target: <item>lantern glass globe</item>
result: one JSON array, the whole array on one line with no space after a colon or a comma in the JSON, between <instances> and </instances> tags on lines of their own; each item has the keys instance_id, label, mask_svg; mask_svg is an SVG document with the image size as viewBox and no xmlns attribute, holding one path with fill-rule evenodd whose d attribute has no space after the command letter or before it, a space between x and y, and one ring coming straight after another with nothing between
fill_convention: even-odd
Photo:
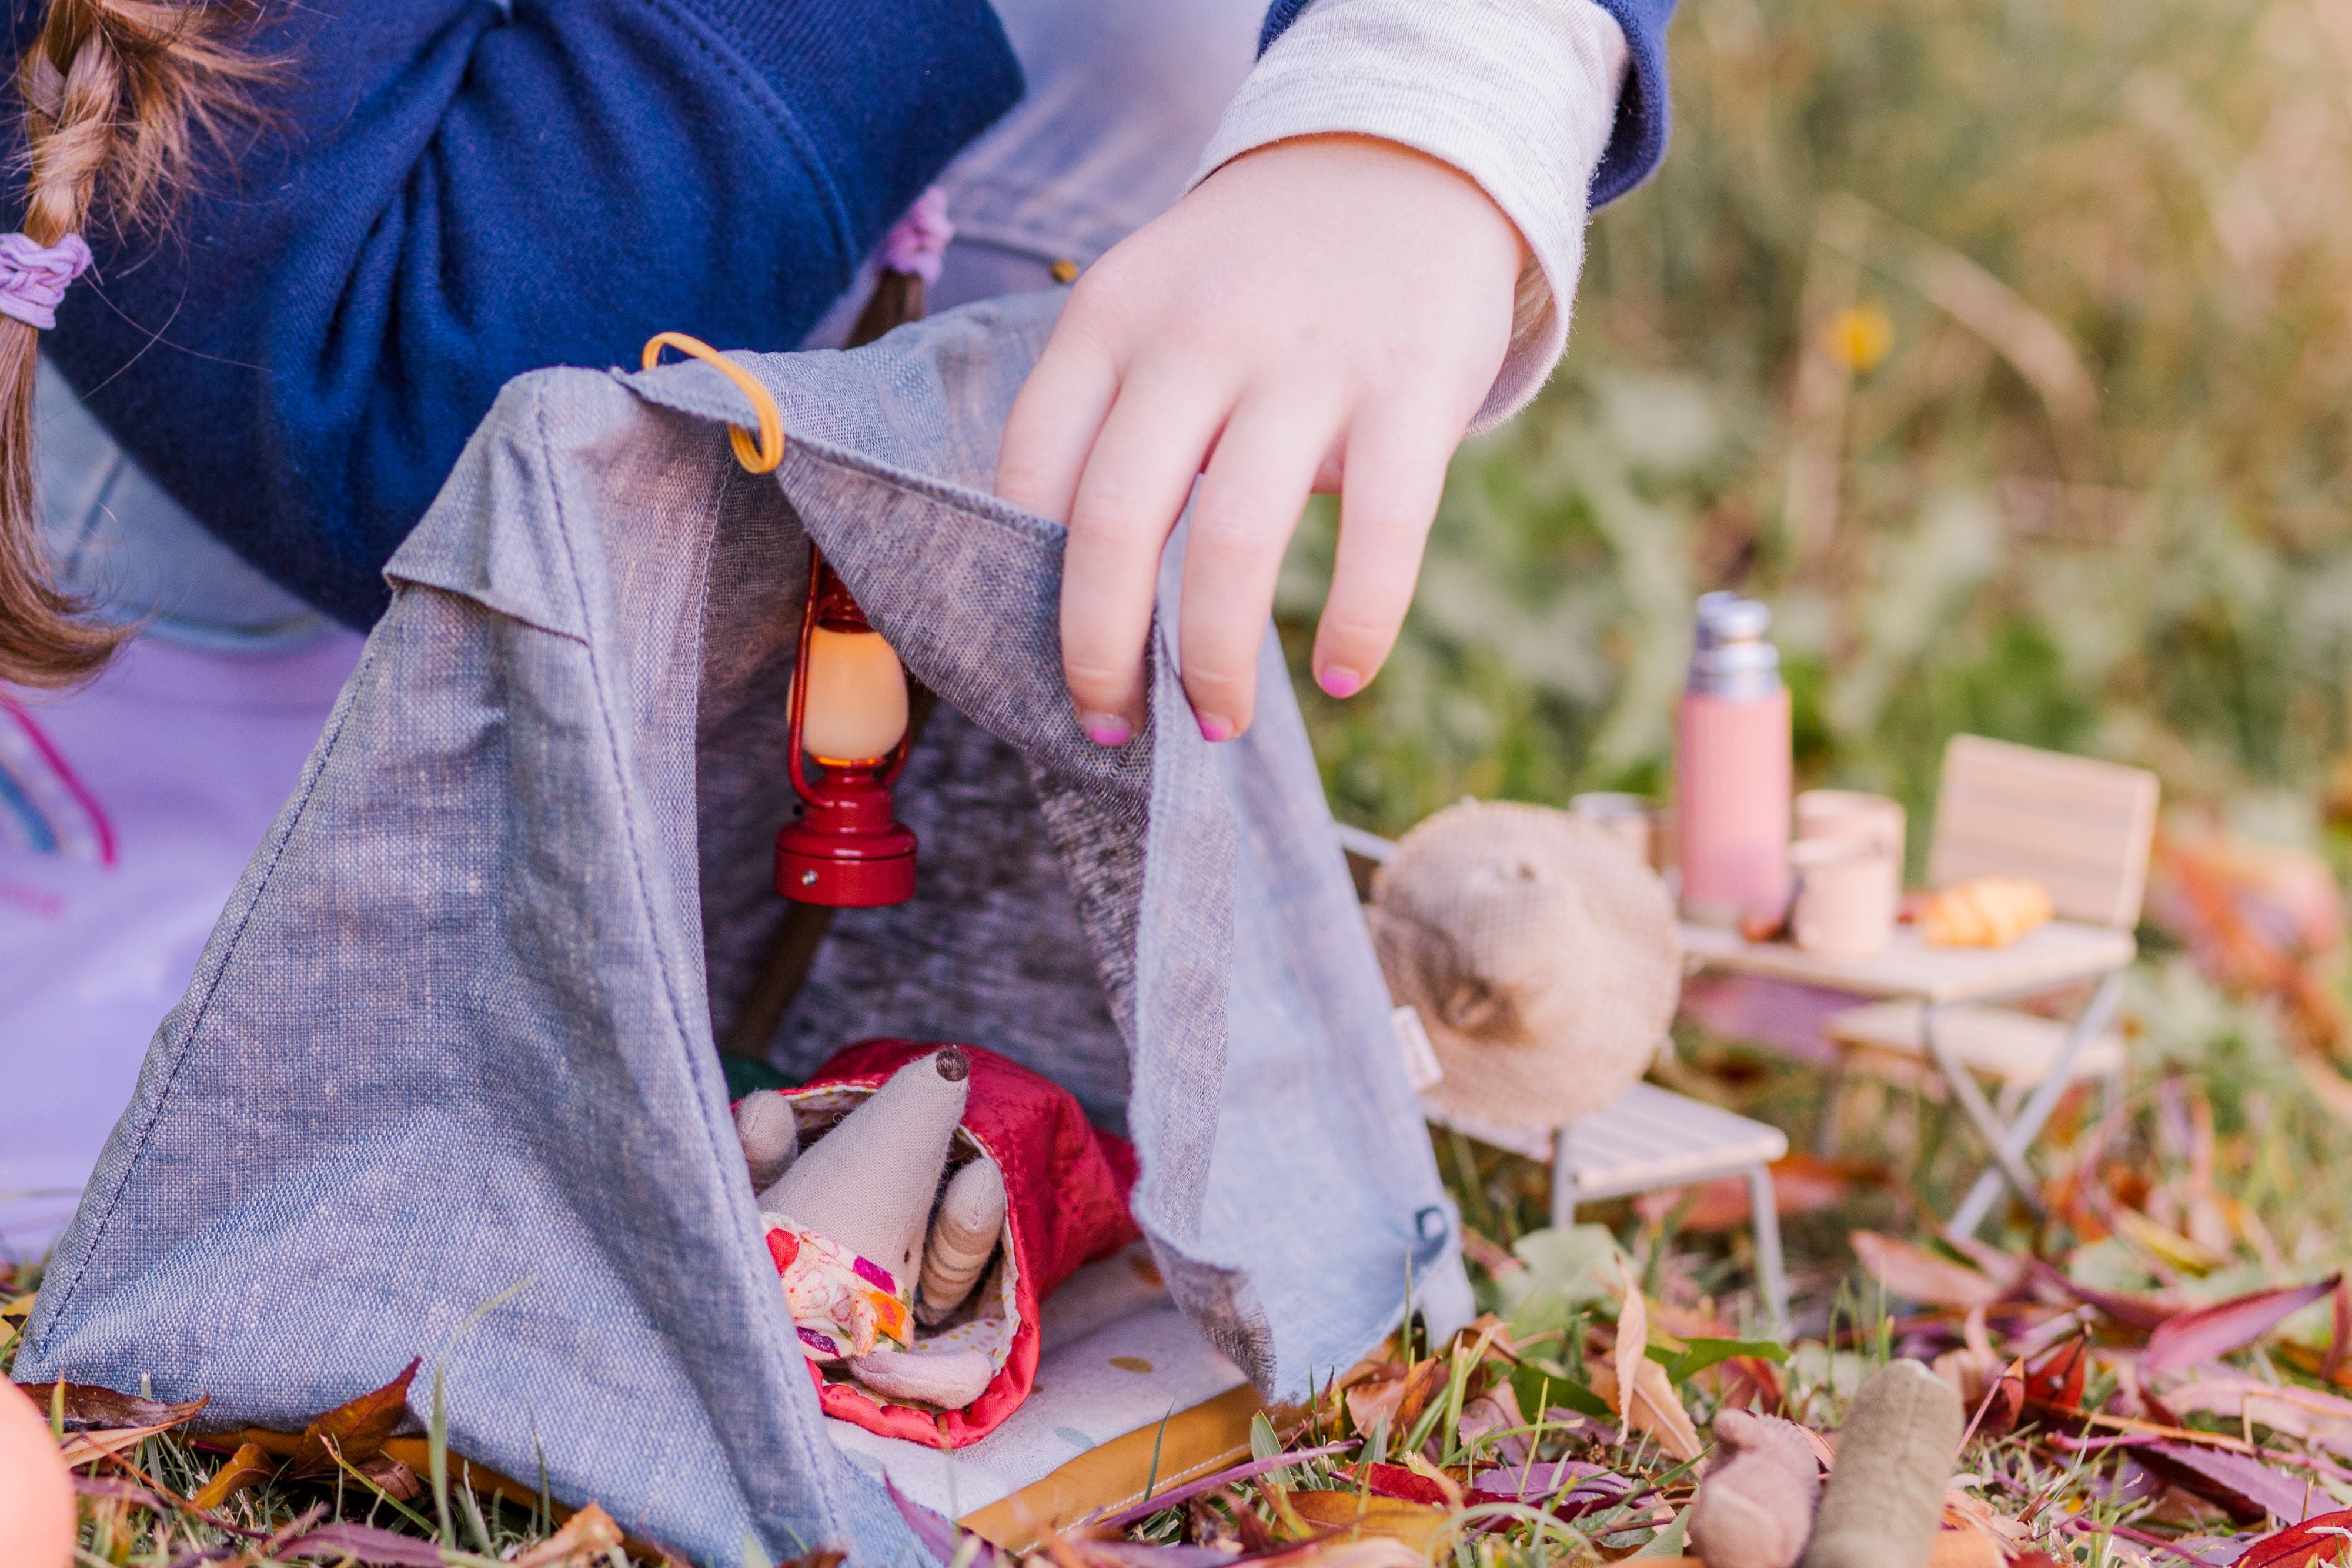
<instances>
[{"instance_id":1,"label":"lantern glass globe","mask_svg":"<svg viewBox=\"0 0 2352 1568\"><path fill-rule=\"evenodd\" d=\"M832 631L821 625L812 630L807 660L808 690L803 718L803 748L826 767L872 766L887 757L906 732L908 721L908 691L903 667L887 641L877 632Z\"/></svg>"}]
</instances>

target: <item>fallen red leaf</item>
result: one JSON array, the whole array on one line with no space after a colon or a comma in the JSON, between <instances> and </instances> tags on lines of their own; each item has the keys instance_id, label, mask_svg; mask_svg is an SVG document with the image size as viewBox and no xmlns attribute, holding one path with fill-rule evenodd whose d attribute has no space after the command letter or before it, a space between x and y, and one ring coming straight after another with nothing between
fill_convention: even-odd
<instances>
[{"instance_id":1,"label":"fallen red leaf","mask_svg":"<svg viewBox=\"0 0 2352 1568\"><path fill-rule=\"evenodd\" d=\"M2335 1276L2305 1285L2263 1291L2178 1314L2156 1329L2139 1364L2142 1375L2147 1376L2213 1360L2258 1341L2288 1317L2331 1294L2342 1277Z\"/></svg>"},{"instance_id":2,"label":"fallen red leaf","mask_svg":"<svg viewBox=\"0 0 2352 1568\"><path fill-rule=\"evenodd\" d=\"M2023 1400L2027 1406L2059 1413L2079 1411L2089 1360L2087 1336L2076 1336L2053 1347L2026 1367L2023 1381Z\"/></svg>"},{"instance_id":3,"label":"fallen red leaf","mask_svg":"<svg viewBox=\"0 0 2352 1568\"><path fill-rule=\"evenodd\" d=\"M2352 1545L2342 1531L2352 1528L2352 1509L2317 1515L2257 1542L2238 1559L2237 1568L2309 1568L2316 1564L2344 1562L2347 1545Z\"/></svg>"},{"instance_id":4,"label":"fallen red leaf","mask_svg":"<svg viewBox=\"0 0 2352 1568\"><path fill-rule=\"evenodd\" d=\"M1356 1474L1372 1495L1397 1500L1447 1507L1448 1501L1443 1490L1435 1481L1401 1466L1382 1463L1369 1463L1357 1467Z\"/></svg>"},{"instance_id":5,"label":"fallen red leaf","mask_svg":"<svg viewBox=\"0 0 2352 1568\"><path fill-rule=\"evenodd\" d=\"M337 1469L336 1456L355 1466L376 1456L385 1440L392 1436L404 1415L407 1390L421 1364L421 1357L413 1360L393 1381L314 1418L306 1428L284 1474L293 1479L332 1474Z\"/></svg>"}]
</instances>

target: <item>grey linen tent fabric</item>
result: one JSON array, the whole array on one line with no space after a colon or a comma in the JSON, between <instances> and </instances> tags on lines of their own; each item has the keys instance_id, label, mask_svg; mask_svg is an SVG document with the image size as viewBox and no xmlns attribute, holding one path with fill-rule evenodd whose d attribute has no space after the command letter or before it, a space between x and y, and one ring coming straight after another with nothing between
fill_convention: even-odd
<instances>
[{"instance_id":1,"label":"grey linen tent fabric","mask_svg":"<svg viewBox=\"0 0 2352 1568\"><path fill-rule=\"evenodd\" d=\"M860 1562L919 1562L919 1548L879 1485L830 1444L752 1212L712 1042L781 908L767 888L769 839L790 810L781 714L810 533L941 708L899 793L926 841L916 904L844 918L777 1051L801 1067L859 1034L886 1031L983 1041L1058 1077L1138 1143L1137 1217L1187 1314L1271 1395L1297 1396L1395 1326L1407 1278L1438 1316L1467 1308L1453 1224L1388 1026L1386 996L1335 848L1305 736L1269 637L1257 725L1244 741L1211 748L1192 723L1172 664L1172 577L1163 581L1148 734L1113 753L1083 739L1059 681L1060 530L985 494L1002 418L1059 304L1047 294L965 308L854 352L741 358L778 398L792 444L774 476L741 473L719 423L748 412L709 367L536 372L508 388L390 572L396 591L292 798L228 904L187 995L164 1023L29 1322L16 1374L211 1396L208 1422L289 1427L425 1357L443 1358L456 1451L583 1500L702 1562L738 1562L748 1533L779 1554L836 1541Z\"/></svg>"}]
</instances>

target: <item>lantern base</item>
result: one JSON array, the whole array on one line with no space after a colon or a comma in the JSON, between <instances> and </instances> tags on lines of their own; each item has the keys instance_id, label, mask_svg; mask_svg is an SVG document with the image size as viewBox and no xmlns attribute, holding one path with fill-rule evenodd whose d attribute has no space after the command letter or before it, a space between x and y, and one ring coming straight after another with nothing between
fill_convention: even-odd
<instances>
[{"instance_id":1,"label":"lantern base","mask_svg":"<svg viewBox=\"0 0 2352 1568\"><path fill-rule=\"evenodd\" d=\"M908 902L914 895L916 857L910 854L873 861L833 861L797 856L779 848L775 862L775 890L790 901L836 907L876 907Z\"/></svg>"},{"instance_id":2,"label":"lantern base","mask_svg":"<svg viewBox=\"0 0 2352 1568\"><path fill-rule=\"evenodd\" d=\"M835 907L878 907L908 902L914 896L917 862L915 836L894 821L889 831L876 834L835 835L812 831L804 821L786 827L778 836L774 858L774 886L780 895L797 902Z\"/></svg>"}]
</instances>

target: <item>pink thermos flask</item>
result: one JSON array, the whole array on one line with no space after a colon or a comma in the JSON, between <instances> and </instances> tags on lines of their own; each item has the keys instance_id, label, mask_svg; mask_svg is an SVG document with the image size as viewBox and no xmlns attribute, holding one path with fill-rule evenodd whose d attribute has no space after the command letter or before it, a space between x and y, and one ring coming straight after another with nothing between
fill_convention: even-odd
<instances>
[{"instance_id":1,"label":"pink thermos flask","mask_svg":"<svg viewBox=\"0 0 2352 1568\"><path fill-rule=\"evenodd\" d=\"M1790 696L1781 680L1778 650L1764 638L1771 619L1768 605L1727 592L1713 592L1698 599L1693 657L1677 712L1675 769L1675 816L1684 915L1706 924L1736 925L1746 915L1777 917L1785 910L1790 890L1788 849L1791 806Z\"/></svg>"}]
</instances>

